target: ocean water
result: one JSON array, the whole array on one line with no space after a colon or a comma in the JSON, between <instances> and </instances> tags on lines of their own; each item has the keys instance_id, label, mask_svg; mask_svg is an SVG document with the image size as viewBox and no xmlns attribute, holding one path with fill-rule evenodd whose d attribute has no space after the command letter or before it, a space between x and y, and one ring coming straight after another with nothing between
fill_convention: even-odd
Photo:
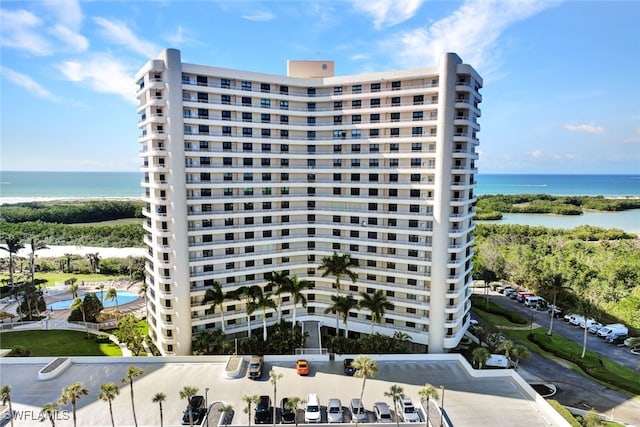
<instances>
[{"instance_id":1,"label":"ocean water","mask_svg":"<svg viewBox=\"0 0 640 427\"><path fill-rule=\"evenodd\" d=\"M58 197L140 197L143 191L139 184L143 176L141 172L28 172L0 171L0 198ZM479 195L494 194L518 194L585 195L615 197L629 196L640 197L640 175L546 175L524 174L478 174L477 179L478 184L475 193Z\"/></svg>"}]
</instances>

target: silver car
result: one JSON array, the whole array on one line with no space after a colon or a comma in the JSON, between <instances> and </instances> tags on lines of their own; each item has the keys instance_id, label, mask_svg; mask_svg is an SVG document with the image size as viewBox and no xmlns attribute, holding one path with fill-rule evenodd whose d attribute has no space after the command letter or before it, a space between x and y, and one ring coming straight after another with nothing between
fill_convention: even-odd
<instances>
[{"instance_id":1,"label":"silver car","mask_svg":"<svg viewBox=\"0 0 640 427\"><path fill-rule=\"evenodd\" d=\"M388 406L385 402L375 402L374 405L374 411L376 418L377 423L390 423L393 421L392 418L391 413Z\"/></svg>"},{"instance_id":2,"label":"silver car","mask_svg":"<svg viewBox=\"0 0 640 427\"><path fill-rule=\"evenodd\" d=\"M341 402L339 399L331 398L333 399L329 399L327 406L327 419L328 423L343 423L343 414Z\"/></svg>"},{"instance_id":3,"label":"silver car","mask_svg":"<svg viewBox=\"0 0 640 427\"><path fill-rule=\"evenodd\" d=\"M400 410L401 415L404 422L420 422L420 418L416 409L409 397L405 396L404 398L400 400L399 404Z\"/></svg>"},{"instance_id":4,"label":"silver car","mask_svg":"<svg viewBox=\"0 0 640 427\"><path fill-rule=\"evenodd\" d=\"M366 411L360 399L359 398L355 398L351 399L349 408L351 413L353 423L354 422L368 422Z\"/></svg>"}]
</instances>

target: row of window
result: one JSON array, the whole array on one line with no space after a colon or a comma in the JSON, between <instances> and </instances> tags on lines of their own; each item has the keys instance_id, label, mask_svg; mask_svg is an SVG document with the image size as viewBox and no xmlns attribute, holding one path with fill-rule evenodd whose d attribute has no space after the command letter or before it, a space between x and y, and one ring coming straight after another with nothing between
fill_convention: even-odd
<instances>
[{"instance_id":1,"label":"row of window","mask_svg":"<svg viewBox=\"0 0 640 427\"><path fill-rule=\"evenodd\" d=\"M267 143L255 144L251 142L242 142L242 152L254 152L254 146L260 146L262 152L271 152L275 144ZM363 144L357 143L350 144L333 144L333 153L342 153L345 148L349 147L351 153L361 153ZM436 147L434 143L426 144L424 146L422 142L410 142L410 151L419 152L423 151L423 147L426 147L429 152L435 152ZM213 149L214 142L204 141L199 141L197 146L201 150L208 150ZM376 143L364 144L370 154L380 152L380 144ZM382 144L390 152L400 152L401 143ZM222 141L221 146L223 151L234 151L234 142L228 141ZM310 154L316 153L317 147L313 144L305 144L306 152ZM289 152L290 148L289 144L281 144L277 144L280 152ZM456 143L455 151L464 151L467 145L460 143ZM187 150L191 148L193 143L187 142ZM201 163L209 159L205 157L200 157Z\"/></svg>"}]
</instances>

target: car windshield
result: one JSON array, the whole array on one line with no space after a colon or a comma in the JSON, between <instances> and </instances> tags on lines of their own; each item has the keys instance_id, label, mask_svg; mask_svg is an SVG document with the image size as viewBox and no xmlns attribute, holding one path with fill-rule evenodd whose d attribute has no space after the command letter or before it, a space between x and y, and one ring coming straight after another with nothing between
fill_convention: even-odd
<instances>
[{"instance_id":1,"label":"car windshield","mask_svg":"<svg viewBox=\"0 0 640 427\"><path fill-rule=\"evenodd\" d=\"M315 406L308 406L307 409L308 412L317 412L319 411L319 407L314 405Z\"/></svg>"},{"instance_id":2,"label":"car windshield","mask_svg":"<svg viewBox=\"0 0 640 427\"><path fill-rule=\"evenodd\" d=\"M341 408L335 407L331 407L330 409L329 407L329 412L332 413L339 413L340 409Z\"/></svg>"},{"instance_id":3,"label":"car windshield","mask_svg":"<svg viewBox=\"0 0 640 427\"><path fill-rule=\"evenodd\" d=\"M251 363L250 366L252 368L257 368L261 365L258 363Z\"/></svg>"},{"instance_id":4,"label":"car windshield","mask_svg":"<svg viewBox=\"0 0 640 427\"><path fill-rule=\"evenodd\" d=\"M407 413L413 413L415 410L416 409L412 406L405 406L404 412Z\"/></svg>"}]
</instances>

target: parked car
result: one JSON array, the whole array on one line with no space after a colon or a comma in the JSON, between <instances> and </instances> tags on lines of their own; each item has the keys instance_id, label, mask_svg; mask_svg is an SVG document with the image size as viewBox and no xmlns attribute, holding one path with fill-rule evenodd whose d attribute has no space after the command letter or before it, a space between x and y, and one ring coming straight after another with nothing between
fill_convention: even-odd
<instances>
[{"instance_id":1,"label":"parked car","mask_svg":"<svg viewBox=\"0 0 640 427\"><path fill-rule=\"evenodd\" d=\"M547 311L550 315L553 311L553 317L558 318L564 317L563 316L563 310L558 307L552 304L547 307Z\"/></svg>"},{"instance_id":2,"label":"parked car","mask_svg":"<svg viewBox=\"0 0 640 427\"><path fill-rule=\"evenodd\" d=\"M627 333L621 332L612 332L606 336L605 340L609 343L618 345L619 344L623 344L624 340L628 337Z\"/></svg>"},{"instance_id":3,"label":"parked car","mask_svg":"<svg viewBox=\"0 0 640 427\"><path fill-rule=\"evenodd\" d=\"M596 334L603 326L602 324L598 322L594 322L594 323L590 325L587 329L588 332L594 334Z\"/></svg>"},{"instance_id":4,"label":"parked car","mask_svg":"<svg viewBox=\"0 0 640 427\"><path fill-rule=\"evenodd\" d=\"M272 417L273 411L271 405L270 397L267 395L261 395L255 409L255 413L254 420L255 424L264 424L272 422Z\"/></svg>"},{"instance_id":5,"label":"parked car","mask_svg":"<svg viewBox=\"0 0 640 427\"><path fill-rule=\"evenodd\" d=\"M363 404L359 398L351 399L349 409L351 413L353 423L354 422L367 422L367 416L366 411Z\"/></svg>"},{"instance_id":6,"label":"parked car","mask_svg":"<svg viewBox=\"0 0 640 427\"><path fill-rule=\"evenodd\" d=\"M385 402L375 402L374 405L374 412L376 419L377 423L391 423L392 421L391 413L388 406Z\"/></svg>"},{"instance_id":7,"label":"parked car","mask_svg":"<svg viewBox=\"0 0 640 427\"><path fill-rule=\"evenodd\" d=\"M525 306L531 308L536 308L538 304L543 302L546 303L546 301L543 297L532 295L528 295L530 296L525 296L524 301Z\"/></svg>"},{"instance_id":8,"label":"parked car","mask_svg":"<svg viewBox=\"0 0 640 427\"><path fill-rule=\"evenodd\" d=\"M598 337L606 337L611 333L621 333L628 334L628 329L625 325L618 323L616 324L610 324L606 325L597 332Z\"/></svg>"},{"instance_id":9,"label":"parked car","mask_svg":"<svg viewBox=\"0 0 640 427\"><path fill-rule=\"evenodd\" d=\"M298 375L302 375L305 376L309 375L310 369L308 361L304 359L301 359L296 361L296 370Z\"/></svg>"},{"instance_id":10,"label":"parked car","mask_svg":"<svg viewBox=\"0 0 640 427\"><path fill-rule=\"evenodd\" d=\"M256 380L262 377L263 367L264 363L263 358L264 357L255 355L251 357L248 370L248 378Z\"/></svg>"},{"instance_id":11,"label":"parked car","mask_svg":"<svg viewBox=\"0 0 640 427\"><path fill-rule=\"evenodd\" d=\"M574 314L575 315L572 315L569 321L570 324L576 326L580 325L584 318L583 316Z\"/></svg>"},{"instance_id":12,"label":"parked car","mask_svg":"<svg viewBox=\"0 0 640 427\"><path fill-rule=\"evenodd\" d=\"M533 296L535 295L531 292L526 291L516 292L516 301L520 303L524 303L526 297L529 296Z\"/></svg>"},{"instance_id":13,"label":"parked car","mask_svg":"<svg viewBox=\"0 0 640 427\"><path fill-rule=\"evenodd\" d=\"M564 315L563 319L567 322L569 322L572 316L576 316L575 315L574 313L568 313Z\"/></svg>"},{"instance_id":14,"label":"parked car","mask_svg":"<svg viewBox=\"0 0 640 427\"><path fill-rule=\"evenodd\" d=\"M350 358L348 358L344 360L344 373L349 376L353 376L355 373L355 369L353 366L354 359Z\"/></svg>"},{"instance_id":15,"label":"parked car","mask_svg":"<svg viewBox=\"0 0 640 427\"><path fill-rule=\"evenodd\" d=\"M309 394L306 400L305 415L304 415L306 423L321 423L321 417L320 404L319 399L317 394Z\"/></svg>"},{"instance_id":16,"label":"parked car","mask_svg":"<svg viewBox=\"0 0 640 427\"><path fill-rule=\"evenodd\" d=\"M285 397L281 401L281 422L284 424L288 424L295 423L296 419L296 410L287 408L287 404L289 400L289 399Z\"/></svg>"},{"instance_id":17,"label":"parked car","mask_svg":"<svg viewBox=\"0 0 640 427\"><path fill-rule=\"evenodd\" d=\"M600 329L603 325L595 320L595 319L588 317L590 318L585 319L583 318L580 323L579 326L584 329L584 328L588 328L587 329L593 325L597 325Z\"/></svg>"},{"instance_id":18,"label":"parked car","mask_svg":"<svg viewBox=\"0 0 640 427\"><path fill-rule=\"evenodd\" d=\"M418 413L410 398L408 396L404 396L399 403L399 411L401 415L401 419L405 422L410 422L408 423L416 422L420 422L420 418ZM398 416L398 414L395 415Z\"/></svg>"},{"instance_id":19,"label":"parked car","mask_svg":"<svg viewBox=\"0 0 640 427\"><path fill-rule=\"evenodd\" d=\"M493 290L499 293L503 294L506 288L507 287L501 286L495 286L494 285Z\"/></svg>"},{"instance_id":20,"label":"parked car","mask_svg":"<svg viewBox=\"0 0 640 427\"><path fill-rule=\"evenodd\" d=\"M514 294L517 293L517 290L512 288L505 288L504 293L505 296L509 296L509 297Z\"/></svg>"},{"instance_id":21,"label":"parked car","mask_svg":"<svg viewBox=\"0 0 640 427\"><path fill-rule=\"evenodd\" d=\"M339 399L331 398L333 399L329 399L327 406L327 419L328 423L343 423L343 414L341 402Z\"/></svg>"},{"instance_id":22,"label":"parked car","mask_svg":"<svg viewBox=\"0 0 640 427\"><path fill-rule=\"evenodd\" d=\"M200 424L203 420L206 414L206 408L205 397L198 395L191 397L190 403L184 411L183 413L182 422L183 425L190 425L190 420L189 413L191 413L191 417L194 424Z\"/></svg>"},{"instance_id":23,"label":"parked car","mask_svg":"<svg viewBox=\"0 0 640 427\"><path fill-rule=\"evenodd\" d=\"M628 338L624 340L624 345L628 347L630 347L635 346L634 341L635 340L639 341L636 343L639 344L640 344L640 337L628 337Z\"/></svg>"}]
</instances>

